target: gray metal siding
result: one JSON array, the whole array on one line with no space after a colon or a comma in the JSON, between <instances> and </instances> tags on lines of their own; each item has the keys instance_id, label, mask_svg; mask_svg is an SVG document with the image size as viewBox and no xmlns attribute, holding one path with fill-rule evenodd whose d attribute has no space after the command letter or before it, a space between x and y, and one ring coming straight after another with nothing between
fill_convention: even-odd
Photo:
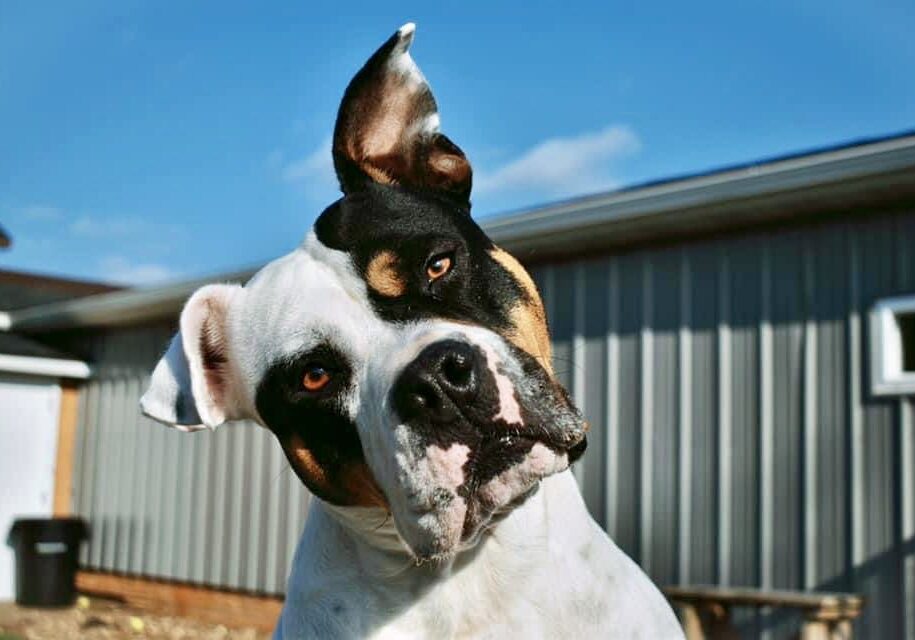
<instances>
[{"instance_id":1,"label":"gray metal siding","mask_svg":"<svg viewBox=\"0 0 915 640\"><path fill-rule=\"evenodd\" d=\"M711 583L795 589L845 589L865 592L871 602L857 630L865 638L915 637L915 404L911 398L876 399L868 393L867 312L877 298L915 292L915 214L887 214L830 224L744 234L533 268L533 274L544 294L556 348L556 369L593 424L591 446L578 473L588 505L614 538L660 583ZM763 628L780 637L791 627L781 615L742 619L747 630ZM575 273L581 274L583 285L573 286Z\"/></svg>"},{"instance_id":2,"label":"gray metal siding","mask_svg":"<svg viewBox=\"0 0 915 640\"><path fill-rule=\"evenodd\" d=\"M615 540L661 584L694 583L861 590L871 599L857 631L865 638L915 637L915 404L911 398L877 400L868 394L867 311L877 297L915 292L915 214L876 215L799 228L752 232L586 260L534 266L532 273L543 293L553 335L555 370L592 424L589 450L575 471L589 507ZM76 506L93 524L93 537L82 558L89 567L272 593L281 592L309 499L267 432L250 424L190 435L165 429L137 415L137 399L169 334L164 327L113 331L96 335L90 354L97 372L82 394ZM784 619L741 618L749 627L785 632Z\"/></svg>"},{"instance_id":3,"label":"gray metal siding","mask_svg":"<svg viewBox=\"0 0 915 640\"><path fill-rule=\"evenodd\" d=\"M186 434L163 427L137 413L138 400L147 383L151 369L171 335L167 327L122 330L95 335L89 348L95 375L84 387L81 399L80 439L75 468L75 510L89 519L93 535L80 560L88 568L172 579L266 593L282 593L295 544L304 522L309 497L267 430L248 423L229 425L210 432Z\"/></svg>"}]
</instances>

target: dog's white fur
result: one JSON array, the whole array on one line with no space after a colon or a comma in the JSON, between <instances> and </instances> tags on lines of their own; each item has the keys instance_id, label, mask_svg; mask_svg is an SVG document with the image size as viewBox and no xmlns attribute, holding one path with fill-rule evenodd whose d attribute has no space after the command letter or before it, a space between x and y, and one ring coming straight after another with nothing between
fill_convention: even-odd
<instances>
[{"instance_id":1,"label":"dog's white fur","mask_svg":"<svg viewBox=\"0 0 915 640\"><path fill-rule=\"evenodd\" d=\"M278 640L301 638L495 638L641 638L659 640L684 636L666 601L643 572L618 548L589 516L570 471L543 480L538 493L512 512L486 535L477 546L445 562L416 565L404 552L392 523L379 510L333 507L318 501L313 508L296 553L287 591L286 604L274 636Z\"/></svg>"},{"instance_id":2,"label":"dog's white fur","mask_svg":"<svg viewBox=\"0 0 915 640\"><path fill-rule=\"evenodd\" d=\"M345 358L352 372L346 388L334 401L337 411L356 427L366 462L390 509L335 506L316 498L295 555L282 615L274 635L277 640L349 638L683 638L682 632L667 602L643 572L608 538L587 512L563 449L535 443L521 459L503 458L512 464L477 488L459 494L471 448L458 440L443 446L417 436L416 425L404 424L390 404L394 383L425 347L444 340L465 342L483 355L496 387L497 405L492 422L507 429L496 441L511 441L523 427L533 427L571 446L583 437L584 424L541 411L537 425L524 425L523 409L543 403L550 391L524 376L522 364L502 337L487 328L436 320L399 324L383 321L373 310L364 280L356 273L348 253L329 249L312 234L300 248L266 266L246 285L207 285L192 296L182 313L179 332L157 367L141 403L145 414L180 429L214 428L226 421L247 418L264 424L256 405L257 388L275 364L302 358L314 346L329 344ZM415 26L402 26L387 63L388 72L402 75L415 95L426 81L408 53ZM405 128L407 139L439 130L439 117L433 110Z\"/></svg>"},{"instance_id":3,"label":"dog's white fur","mask_svg":"<svg viewBox=\"0 0 915 640\"><path fill-rule=\"evenodd\" d=\"M388 403L394 379L426 346L441 339L460 339L481 347L497 373L499 386L511 386L522 403L533 394L502 338L483 328L435 320L398 327L381 321L369 306L365 286L344 253L326 248L312 233L302 247L262 269L247 285L209 285L193 295L182 314L181 331L156 369L142 404L145 413L167 423L195 429L195 421L212 428L228 419L249 418L263 422L255 409L254 390L272 362L295 355L312 344L329 340L347 356L354 368L355 386L341 401L341 409L355 420L370 469L389 501L392 515L375 508L337 507L316 499L294 560L284 609L275 638L548 638L557 637L680 638L682 633L667 603L641 570L619 550L589 516L563 454L535 444L528 457L479 488L478 493L494 510L494 518L470 539L460 540L466 505L456 493L467 452L415 447L408 425L401 425ZM202 373L199 332L205 328L227 359L220 381ZM446 551L435 560L416 565L415 551L426 543ZM436 504L434 491L451 492L448 509Z\"/></svg>"}]
</instances>

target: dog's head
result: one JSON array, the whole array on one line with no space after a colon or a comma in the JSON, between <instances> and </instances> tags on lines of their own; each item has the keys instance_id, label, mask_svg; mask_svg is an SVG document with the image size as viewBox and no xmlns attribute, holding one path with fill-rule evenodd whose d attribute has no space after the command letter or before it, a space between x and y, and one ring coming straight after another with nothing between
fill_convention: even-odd
<instances>
[{"instance_id":1,"label":"dog's head","mask_svg":"<svg viewBox=\"0 0 915 640\"><path fill-rule=\"evenodd\" d=\"M542 304L532 280L516 260L493 244L470 217L471 167L462 151L439 131L439 118L430 89L408 53L414 27L406 24L379 49L353 79L344 96L334 134L333 159L344 197L324 211L301 247L266 266L245 285L209 285L194 293L181 313L180 330L154 373L141 405L150 417L187 430L251 418L275 433L294 471L317 497L339 506L377 506L389 510L407 549L420 559L448 555L474 542L485 525L523 500L545 476L564 470L584 449L586 424L552 375L549 343Z\"/></svg>"}]
</instances>

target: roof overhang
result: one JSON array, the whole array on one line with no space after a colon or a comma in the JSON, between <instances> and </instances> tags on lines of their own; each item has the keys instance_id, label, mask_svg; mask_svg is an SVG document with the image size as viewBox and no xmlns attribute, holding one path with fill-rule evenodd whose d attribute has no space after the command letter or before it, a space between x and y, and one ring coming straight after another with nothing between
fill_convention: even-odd
<instances>
[{"instance_id":1,"label":"roof overhang","mask_svg":"<svg viewBox=\"0 0 915 640\"><path fill-rule=\"evenodd\" d=\"M869 206L915 199L915 133L901 136L726 170L580 198L561 203L502 216L481 218L480 224L495 242L528 263L591 252L616 250L628 246L788 220L819 213L834 214ZM173 317L193 291L211 281L245 281L258 270L251 269L154 288L107 293L0 314L0 330L35 332L82 326L118 326Z\"/></svg>"},{"instance_id":2,"label":"roof overhang","mask_svg":"<svg viewBox=\"0 0 915 640\"><path fill-rule=\"evenodd\" d=\"M483 225L491 238L529 262L565 255L612 249L635 244L709 233L796 218L817 213L836 213L853 209L863 204L873 205L915 197L915 134L901 137L703 175L578 199L550 206L486 220Z\"/></svg>"},{"instance_id":3,"label":"roof overhang","mask_svg":"<svg viewBox=\"0 0 915 640\"><path fill-rule=\"evenodd\" d=\"M214 282L243 282L257 272L258 267L220 275L185 281L165 286L127 290L95 295L7 312L0 312L0 330L11 330L27 332L35 332L81 326L113 326L134 324L173 316L190 295L201 286Z\"/></svg>"},{"instance_id":4,"label":"roof overhang","mask_svg":"<svg viewBox=\"0 0 915 640\"><path fill-rule=\"evenodd\" d=\"M86 379L91 375L91 368L84 362L75 360L0 354L0 372L53 378Z\"/></svg>"}]
</instances>

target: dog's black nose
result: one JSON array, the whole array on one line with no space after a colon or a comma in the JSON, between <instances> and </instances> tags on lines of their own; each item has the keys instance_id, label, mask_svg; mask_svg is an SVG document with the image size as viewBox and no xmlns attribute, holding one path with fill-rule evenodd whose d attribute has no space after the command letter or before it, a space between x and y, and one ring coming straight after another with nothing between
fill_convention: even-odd
<instances>
[{"instance_id":1,"label":"dog's black nose","mask_svg":"<svg viewBox=\"0 0 915 640\"><path fill-rule=\"evenodd\" d=\"M402 372L395 383L393 390L394 407L403 420L422 419L438 423L449 423L458 417L459 411L457 405L471 401L477 393L480 375L478 370L480 358L472 345L454 340L446 340L428 345Z\"/></svg>"}]
</instances>

